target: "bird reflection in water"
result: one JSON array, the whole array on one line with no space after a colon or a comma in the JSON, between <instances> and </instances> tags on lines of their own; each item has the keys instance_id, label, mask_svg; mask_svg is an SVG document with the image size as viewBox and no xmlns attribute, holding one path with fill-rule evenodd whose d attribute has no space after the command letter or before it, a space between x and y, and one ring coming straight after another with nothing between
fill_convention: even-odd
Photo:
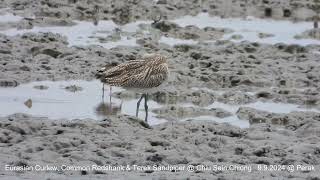
<instances>
[{"instance_id":1,"label":"bird reflection in water","mask_svg":"<svg viewBox=\"0 0 320 180\"><path fill-rule=\"evenodd\" d=\"M122 103L120 105L112 104L104 102L101 102L95 109L95 113L100 116L106 117L108 116L117 115L120 111L121 113Z\"/></svg>"},{"instance_id":2,"label":"bird reflection in water","mask_svg":"<svg viewBox=\"0 0 320 180\"><path fill-rule=\"evenodd\" d=\"M92 14L93 23L96 27L98 25L99 21L99 13L101 8L97 5L95 5L93 9Z\"/></svg>"},{"instance_id":3,"label":"bird reflection in water","mask_svg":"<svg viewBox=\"0 0 320 180\"><path fill-rule=\"evenodd\" d=\"M96 27L99 23L99 18L97 17L93 17L93 23Z\"/></svg>"},{"instance_id":4,"label":"bird reflection in water","mask_svg":"<svg viewBox=\"0 0 320 180\"><path fill-rule=\"evenodd\" d=\"M116 115L120 112L121 112L122 106L122 100L119 106L118 104L112 103L111 86L110 87L109 98L109 102L105 102L104 99L104 85L103 87L102 98L102 102L98 104L96 108L95 109L95 113L100 116L107 117L107 116Z\"/></svg>"}]
</instances>

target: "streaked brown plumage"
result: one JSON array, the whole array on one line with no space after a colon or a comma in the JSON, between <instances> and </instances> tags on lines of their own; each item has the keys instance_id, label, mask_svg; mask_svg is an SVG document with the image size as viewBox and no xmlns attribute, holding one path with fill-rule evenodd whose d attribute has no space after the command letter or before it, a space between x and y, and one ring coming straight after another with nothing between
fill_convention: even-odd
<instances>
[{"instance_id":1,"label":"streaked brown plumage","mask_svg":"<svg viewBox=\"0 0 320 180\"><path fill-rule=\"evenodd\" d=\"M108 85L112 86L116 86L135 91L143 94L137 103L137 107L136 116L138 116L138 111L141 100L145 97L146 120L147 118L147 93L151 93L157 91L163 84L168 78L169 74L167 60L164 56L157 54L149 54L144 56L139 60L133 60L123 63L111 68L105 67L98 71L96 77L100 79L102 83L110 84Z\"/></svg>"},{"instance_id":2,"label":"streaked brown plumage","mask_svg":"<svg viewBox=\"0 0 320 180\"><path fill-rule=\"evenodd\" d=\"M146 89L158 87L160 85L168 78L168 66L165 57L155 54L151 54L153 55L148 55L144 56L142 60L132 60L118 65L109 69L104 68L104 72L101 78L101 81L112 86L117 86L122 87L128 89L143 89L142 92Z\"/></svg>"}]
</instances>

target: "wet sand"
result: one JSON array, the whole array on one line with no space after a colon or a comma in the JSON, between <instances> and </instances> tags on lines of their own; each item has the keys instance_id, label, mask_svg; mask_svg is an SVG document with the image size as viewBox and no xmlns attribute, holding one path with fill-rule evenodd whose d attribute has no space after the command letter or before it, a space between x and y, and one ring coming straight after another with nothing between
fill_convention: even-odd
<instances>
[{"instance_id":1,"label":"wet sand","mask_svg":"<svg viewBox=\"0 0 320 180\"><path fill-rule=\"evenodd\" d=\"M0 6L8 8L0 16L5 14L7 21L0 20L0 137L0 177L6 179L106 179L126 179L212 179L318 179L320 169L320 98L319 94L320 86L320 41L307 36L295 38L312 28L311 22L291 23L291 19L309 20L312 15L305 1L298 2L296 11L285 1L274 2L251 5L246 9L240 4L205 2L201 4L166 0L130 2L124 5L117 1L100 5L97 17L92 16L97 6L83 2L65 1L59 3L54 1L22 2L5 0ZM145 114L141 108L139 118L135 118L135 105L138 95L121 89L114 89L112 96L114 103L111 110L108 97L101 101L101 84L93 79L96 70L106 64L115 64L140 58L144 53L161 53L169 58L170 78L166 89L151 95L150 124L141 121ZM152 17L156 12L151 10L155 4L162 13L164 21L152 24ZM130 169L117 171L96 169L92 166L130 167ZM175 166L186 169L159 171L145 167L170 167ZM273 8L272 19L255 19L265 17L269 7ZM76 170L66 170L64 165L82 167ZM41 166L54 168L42 171L32 170ZM12 170L8 167L25 167L26 171ZM100 20L97 25L92 24L94 17ZM280 30L287 26L286 37ZM273 23L282 28L270 28ZM126 11L126 6L132 6L131 11ZM226 17L236 17L236 19L220 19ZM247 28L235 28L240 24ZM226 22L230 22L229 26L222 26ZM260 26L254 27L258 21Z\"/></svg>"}]
</instances>

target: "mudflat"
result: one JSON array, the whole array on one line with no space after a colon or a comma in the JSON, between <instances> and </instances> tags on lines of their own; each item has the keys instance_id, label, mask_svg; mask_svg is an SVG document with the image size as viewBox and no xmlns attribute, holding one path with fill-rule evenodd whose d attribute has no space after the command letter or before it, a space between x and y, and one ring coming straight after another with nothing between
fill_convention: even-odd
<instances>
[{"instance_id":1,"label":"mudflat","mask_svg":"<svg viewBox=\"0 0 320 180\"><path fill-rule=\"evenodd\" d=\"M7 18L0 20L0 89L0 107L9 109L17 101L25 110L7 114L5 110L0 110L0 177L6 179L111 179L311 179L318 179L320 170L320 70L320 41L309 34L314 31L310 20L314 13L305 0L295 4L290 1L263 1L249 4L206 1L201 3L180 1L112 1L105 3L90 3L83 1L15 1L4 0L1 4L2 9L0 15ZM136 94L124 90L112 92L111 96L120 104L131 104L108 112L109 105L99 104L92 116L91 101L86 101L90 106L76 106L75 98L87 96L100 97L97 91L102 85L93 80L96 70L107 64L118 64L129 60L141 58L144 54L155 52L165 55L169 61L170 78L166 89L151 95L152 102L150 111L155 123L145 122L122 109L135 110ZM45 115L40 112L46 112L46 103L54 104L49 112L54 112L54 106L60 103L73 103L65 117ZM270 21L285 26L292 27L291 20L299 20L296 31L287 31L292 37L282 36L281 31L270 28ZM63 82L61 93L53 94L57 86L47 81ZM266 29L258 33L249 22L257 22ZM19 96L6 93L31 84L32 88L21 89ZM203 21L196 22L197 18L212 17L217 18L202 26ZM236 27L238 23L247 22L247 31ZM37 93L53 93L37 100ZM95 82L90 87L77 81ZM160 14L163 18L157 23L154 17ZM234 26L222 26L226 19ZM188 18L193 18L193 24L188 22ZM81 113L76 111L85 108ZM92 104L101 102L94 100Z\"/></svg>"}]
</instances>

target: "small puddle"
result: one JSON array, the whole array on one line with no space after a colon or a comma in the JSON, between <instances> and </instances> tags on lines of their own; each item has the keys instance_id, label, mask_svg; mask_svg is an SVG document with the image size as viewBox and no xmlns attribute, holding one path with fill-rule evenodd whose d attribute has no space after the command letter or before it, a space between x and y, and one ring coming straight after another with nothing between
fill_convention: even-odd
<instances>
[{"instance_id":1,"label":"small puddle","mask_svg":"<svg viewBox=\"0 0 320 180\"><path fill-rule=\"evenodd\" d=\"M184 121L194 120L199 121L213 121L219 123L226 123L242 128L246 128L250 127L250 124L248 120L244 120L240 119L235 115L227 117L224 118L220 118L211 116L200 116L196 118L188 118L181 120Z\"/></svg>"},{"instance_id":2,"label":"small puddle","mask_svg":"<svg viewBox=\"0 0 320 180\"><path fill-rule=\"evenodd\" d=\"M186 44L191 45L196 44L199 42L192 40L187 40L179 39L168 37L166 37L162 36L159 41L159 43L162 43L167 44L171 46L182 44Z\"/></svg>"},{"instance_id":3,"label":"small puddle","mask_svg":"<svg viewBox=\"0 0 320 180\"><path fill-rule=\"evenodd\" d=\"M105 85L105 97L102 101L102 84L98 81L89 81L76 80L72 81L44 81L34 82L26 84L22 84L16 87L0 87L0 116L5 116L16 113L23 113L30 114L34 116L40 116L47 117L51 119L83 119L88 118L100 120L112 115L121 114L125 114L135 116L136 108L137 98L125 98L121 99L116 97L112 97L110 107L109 92L109 87ZM268 102L259 102L243 105L230 105L218 102L214 102L205 109L220 108L233 114L229 117L221 118L210 116L202 116L180 119L177 120L186 121L191 120L214 121L220 123L228 123L242 128L246 128L250 126L250 122L246 120L242 120L237 117L236 113L240 107L251 107L260 110L277 113L289 113L293 111L309 111L320 112L319 110L301 108L297 105ZM149 109L148 124L154 125L166 122L167 120L159 117L158 114L152 112L153 109L164 107L164 105L150 99L148 102ZM139 111L139 118L143 120L145 116L144 107L142 104ZM177 104L182 107L199 107L189 102L184 104ZM111 92L115 93L125 91L124 89L113 87Z\"/></svg>"},{"instance_id":4,"label":"small puddle","mask_svg":"<svg viewBox=\"0 0 320 180\"><path fill-rule=\"evenodd\" d=\"M320 113L320 110L319 110L312 108L303 108L298 105L294 104L280 103L271 102L267 102L257 101L257 102L241 105L231 105L218 102L215 102L207 107L208 108L221 108L226 110L232 113L236 113L240 107L246 107L253 108L259 110L268 112L273 113L278 113L287 114L291 112L298 111L310 111Z\"/></svg>"},{"instance_id":5,"label":"small puddle","mask_svg":"<svg viewBox=\"0 0 320 180\"><path fill-rule=\"evenodd\" d=\"M0 23L16 22L17 22L23 19L23 17L15 15L11 14L13 13L9 13L1 14L0 12Z\"/></svg>"},{"instance_id":6,"label":"small puddle","mask_svg":"<svg viewBox=\"0 0 320 180\"><path fill-rule=\"evenodd\" d=\"M16 15L12 14L14 13L8 12L10 9L11 8L0 8L0 23L8 23L13 22L11 23L16 22L18 22L23 19L23 17Z\"/></svg>"},{"instance_id":7,"label":"small puddle","mask_svg":"<svg viewBox=\"0 0 320 180\"><path fill-rule=\"evenodd\" d=\"M263 102L257 101L259 102L252 103L245 105L242 106L245 107L249 107L264 111L275 113L283 113L285 114L296 111L308 111L320 113L320 111L316 109L312 108L303 108L298 105L294 104L281 103L267 102Z\"/></svg>"},{"instance_id":8,"label":"small puddle","mask_svg":"<svg viewBox=\"0 0 320 180\"><path fill-rule=\"evenodd\" d=\"M312 53L320 55L320 51L315 51Z\"/></svg>"}]
</instances>

